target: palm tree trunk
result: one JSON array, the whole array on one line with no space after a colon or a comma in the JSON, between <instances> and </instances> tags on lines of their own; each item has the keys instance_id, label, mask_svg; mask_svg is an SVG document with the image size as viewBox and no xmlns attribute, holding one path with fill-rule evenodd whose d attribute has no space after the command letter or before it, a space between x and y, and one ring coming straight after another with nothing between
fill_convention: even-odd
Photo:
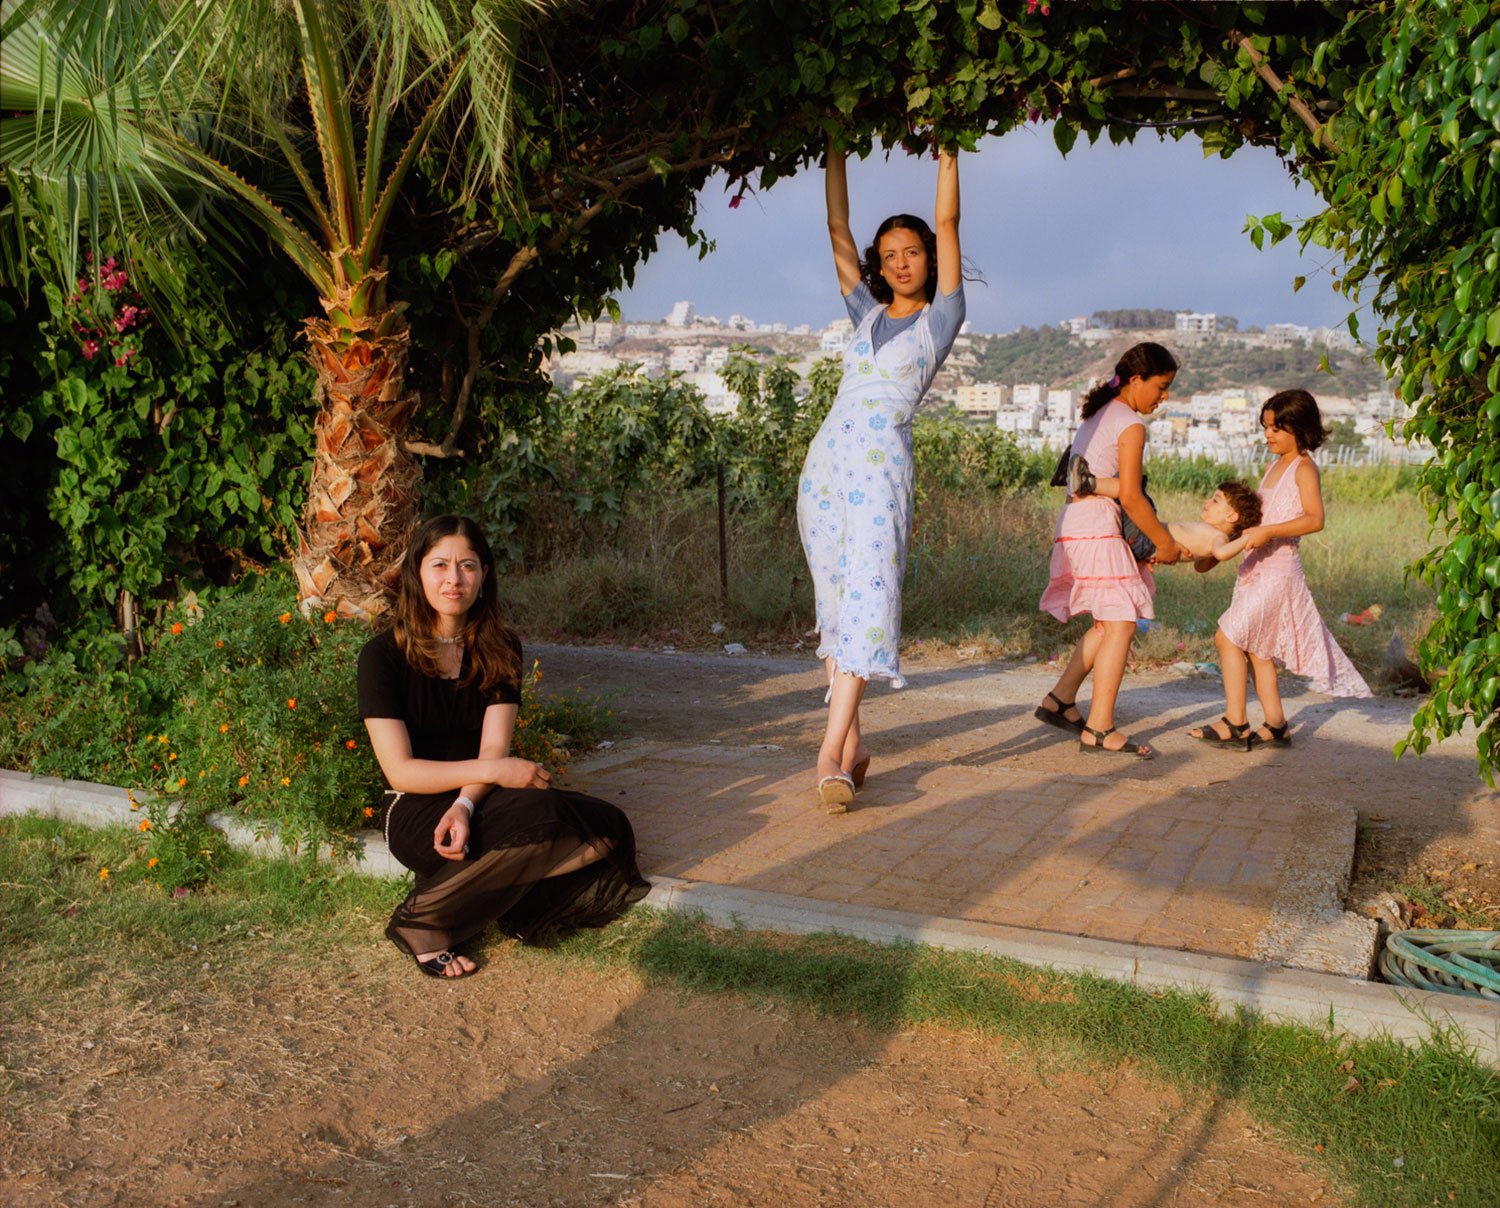
<instances>
[{"instance_id":1,"label":"palm tree trunk","mask_svg":"<svg viewBox=\"0 0 1500 1208\"><path fill-rule=\"evenodd\" d=\"M404 385L410 332L396 307L351 320L345 306L325 304L338 323L310 318L304 325L317 378L320 407L315 426L316 447L307 505L294 564L304 611L335 609L343 616L372 617L386 609L399 576L401 558L418 514L420 466L403 445L403 437L418 400Z\"/></svg>"}]
</instances>

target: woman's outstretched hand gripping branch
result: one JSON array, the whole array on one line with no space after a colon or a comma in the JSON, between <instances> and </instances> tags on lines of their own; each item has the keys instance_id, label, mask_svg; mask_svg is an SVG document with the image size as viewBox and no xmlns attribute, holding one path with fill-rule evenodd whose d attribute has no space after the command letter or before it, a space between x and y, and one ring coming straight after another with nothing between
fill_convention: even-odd
<instances>
[{"instance_id":1,"label":"woman's outstretched hand gripping branch","mask_svg":"<svg viewBox=\"0 0 1500 1208\"><path fill-rule=\"evenodd\" d=\"M860 257L849 223L849 207L845 155L830 136L827 151L825 173L825 193L828 224L836 270L842 294L846 296L858 286L861 278Z\"/></svg>"}]
</instances>

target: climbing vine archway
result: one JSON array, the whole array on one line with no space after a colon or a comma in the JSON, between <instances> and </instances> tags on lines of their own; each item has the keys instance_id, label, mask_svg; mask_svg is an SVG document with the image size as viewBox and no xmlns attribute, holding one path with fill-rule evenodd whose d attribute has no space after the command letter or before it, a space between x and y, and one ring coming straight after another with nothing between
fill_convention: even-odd
<instances>
[{"instance_id":1,"label":"climbing vine archway","mask_svg":"<svg viewBox=\"0 0 1500 1208\"><path fill-rule=\"evenodd\" d=\"M1295 230L1273 216L1258 238L1295 238L1330 248L1347 263L1335 285L1352 303L1367 302L1379 322L1376 352L1412 410L1405 431L1429 439L1437 454L1424 473L1424 491L1434 525L1433 549L1411 568L1437 590L1439 614L1420 644L1422 662L1438 686L1417 712L1408 745L1416 751L1474 721L1482 770L1492 778L1500 757L1500 631L1494 620L1500 593L1500 129L1500 7L1471 0L1428 0L1412 4L1204 4L1001 0L621 0L589 6L585 19L556 21L542 36L552 103L528 111L532 208L524 219L507 218L509 255L522 258L582 235L592 215L632 207L651 228L691 229L692 193L715 167L761 187L816 162L830 133L857 152L879 142L918 151L937 143L962 146L1046 115L1063 154L1081 137L1126 141L1147 126L1201 139L1206 153L1228 155L1245 143L1274 146L1291 171L1313 186L1327 208ZM614 276L627 276L642 248L626 239ZM611 249L591 242L590 254L607 260Z\"/></svg>"}]
</instances>

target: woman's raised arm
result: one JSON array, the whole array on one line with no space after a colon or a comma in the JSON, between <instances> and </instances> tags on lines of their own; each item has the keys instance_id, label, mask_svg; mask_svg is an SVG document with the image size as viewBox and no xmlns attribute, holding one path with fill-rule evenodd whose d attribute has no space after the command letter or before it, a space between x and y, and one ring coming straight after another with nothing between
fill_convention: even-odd
<instances>
[{"instance_id":1,"label":"woman's raised arm","mask_svg":"<svg viewBox=\"0 0 1500 1208\"><path fill-rule=\"evenodd\" d=\"M837 274L842 294L847 295L857 287L861 278L859 253L849 223L849 208L845 156L844 152L837 148L830 136L825 171L825 190L828 224Z\"/></svg>"},{"instance_id":2,"label":"woman's raised arm","mask_svg":"<svg viewBox=\"0 0 1500 1208\"><path fill-rule=\"evenodd\" d=\"M937 255L937 289L946 296L958 289L962 281L962 260L959 238L960 202L958 168L956 154L944 151L939 153L937 190L934 227Z\"/></svg>"}]
</instances>

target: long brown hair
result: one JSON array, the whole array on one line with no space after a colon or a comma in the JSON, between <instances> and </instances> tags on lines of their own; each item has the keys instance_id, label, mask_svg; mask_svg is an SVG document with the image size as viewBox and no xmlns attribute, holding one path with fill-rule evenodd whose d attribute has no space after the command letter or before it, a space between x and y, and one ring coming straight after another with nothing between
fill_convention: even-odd
<instances>
[{"instance_id":1,"label":"long brown hair","mask_svg":"<svg viewBox=\"0 0 1500 1208\"><path fill-rule=\"evenodd\" d=\"M1119 389L1135 376L1143 378L1176 373L1179 367L1177 361L1164 346L1151 342L1141 342L1126 350L1117 363L1112 378L1096 386L1087 393L1081 412L1081 419L1086 420L1090 418L1117 396Z\"/></svg>"},{"instance_id":2,"label":"long brown hair","mask_svg":"<svg viewBox=\"0 0 1500 1208\"><path fill-rule=\"evenodd\" d=\"M426 521L415 531L403 558L397 601L390 624L397 647L410 665L427 676L443 677L439 656L444 644L437 640L436 613L428 603L421 579L421 564L434 545L449 536L461 536L477 553L484 571L479 595L465 616L461 632L462 648L470 663L462 685L476 684L483 693L502 683L519 683L520 669L517 637L501 617L492 550L480 527L468 518L447 514Z\"/></svg>"}]
</instances>

